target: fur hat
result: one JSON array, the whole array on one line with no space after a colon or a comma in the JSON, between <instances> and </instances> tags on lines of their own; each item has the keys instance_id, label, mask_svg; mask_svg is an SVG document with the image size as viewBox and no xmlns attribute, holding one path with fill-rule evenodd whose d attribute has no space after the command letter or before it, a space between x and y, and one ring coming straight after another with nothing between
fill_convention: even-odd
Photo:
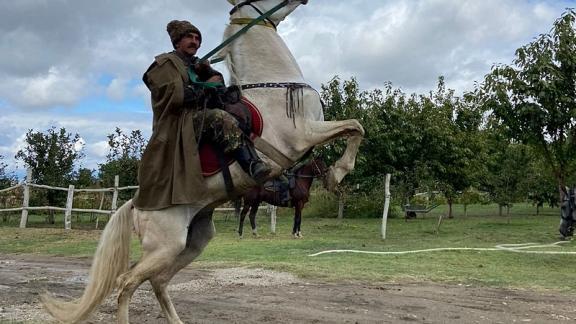
<instances>
[{"instance_id":1,"label":"fur hat","mask_svg":"<svg viewBox=\"0 0 576 324\"><path fill-rule=\"evenodd\" d=\"M198 28L193 25L189 22L184 20L181 21L177 20L173 20L168 23L166 28L169 35L174 48L175 48L177 43L185 36L191 33L197 33L200 39L200 44L202 41L202 37L201 33Z\"/></svg>"}]
</instances>

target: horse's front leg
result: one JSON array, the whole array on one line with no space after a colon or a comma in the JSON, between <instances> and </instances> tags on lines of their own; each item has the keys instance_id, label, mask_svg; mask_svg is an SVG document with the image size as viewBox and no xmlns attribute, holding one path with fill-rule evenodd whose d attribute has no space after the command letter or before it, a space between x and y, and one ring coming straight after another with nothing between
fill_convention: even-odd
<instances>
[{"instance_id":1,"label":"horse's front leg","mask_svg":"<svg viewBox=\"0 0 576 324\"><path fill-rule=\"evenodd\" d=\"M327 176L327 190L334 191L335 187L341 182L345 175L349 173L354 167L357 153L365 131L358 121L354 119L340 121L308 121L305 139L306 145L314 146L330 142L342 137L348 137L346 149L342 157L331 166Z\"/></svg>"},{"instance_id":2,"label":"horse's front leg","mask_svg":"<svg viewBox=\"0 0 576 324\"><path fill-rule=\"evenodd\" d=\"M293 233L294 238L302 238L301 229L301 214L303 207L303 203L299 200L294 207L295 212L293 228Z\"/></svg>"}]
</instances>

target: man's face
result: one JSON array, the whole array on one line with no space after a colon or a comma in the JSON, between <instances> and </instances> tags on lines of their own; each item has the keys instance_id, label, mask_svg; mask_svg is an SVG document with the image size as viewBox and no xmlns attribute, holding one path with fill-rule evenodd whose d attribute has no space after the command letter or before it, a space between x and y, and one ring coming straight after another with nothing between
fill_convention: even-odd
<instances>
[{"instance_id":1,"label":"man's face","mask_svg":"<svg viewBox=\"0 0 576 324\"><path fill-rule=\"evenodd\" d=\"M182 38L176 45L176 50L183 54L190 55L195 55L197 51L200 46L200 37L198 34L194 33L190 33Z\"/></svg>"}]
</instances>

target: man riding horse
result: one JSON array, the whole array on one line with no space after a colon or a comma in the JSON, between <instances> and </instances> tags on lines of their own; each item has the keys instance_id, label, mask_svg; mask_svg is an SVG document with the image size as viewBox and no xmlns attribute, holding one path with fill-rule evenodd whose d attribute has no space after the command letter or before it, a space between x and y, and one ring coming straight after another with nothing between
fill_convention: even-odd
<instances>
[{"instance_id":1,"label":"man riding horse","mask_svg":"<svg viewBox=\"0 0 576 324\"><path fill-rule=\"evenodd\" d=\"M222 109L226 90L221 73L213 69L206 60L201 62L195 55L201 44L202 38L200 31L188 21L173 20L167 24L167 30L175 51L156 56L155 60L144 74L143 81L151 92L153 115L153 132L142 158L138 176L140 188L134 199L134 204L137 208L147 210L156 210L179 204L191 204L203 189L203 179L198 152L198 144L209 141L224 152L233 156L245 172L249 174L257 184L263 183L272 169L259 158L249 138L243 133L234 117Z\"/></svg>"}]
</instances>

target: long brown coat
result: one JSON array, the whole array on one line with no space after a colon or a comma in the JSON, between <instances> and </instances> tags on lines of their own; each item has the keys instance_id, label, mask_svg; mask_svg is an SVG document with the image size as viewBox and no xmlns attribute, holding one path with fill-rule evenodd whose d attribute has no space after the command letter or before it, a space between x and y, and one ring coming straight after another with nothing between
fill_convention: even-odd
<instances>
[{"instance_id":1,"label":"long brown coat","mask_svg":"<svg viewBox=\"0 0 576 324\"><path fill-rule=\"evenodd\" d=\"M204 182L201 170L190 107L184 107L184 84L188 84L187 68L179 57L173 52L159 55L144 76L144 80L151 92L153 115L153 126L152 135L142 157L138 174L139 184L139 189L133 201L136 208L146 210L156 210L179 204L193 204L200 199L204 191Z\"/></svg>"}]
</instances>

